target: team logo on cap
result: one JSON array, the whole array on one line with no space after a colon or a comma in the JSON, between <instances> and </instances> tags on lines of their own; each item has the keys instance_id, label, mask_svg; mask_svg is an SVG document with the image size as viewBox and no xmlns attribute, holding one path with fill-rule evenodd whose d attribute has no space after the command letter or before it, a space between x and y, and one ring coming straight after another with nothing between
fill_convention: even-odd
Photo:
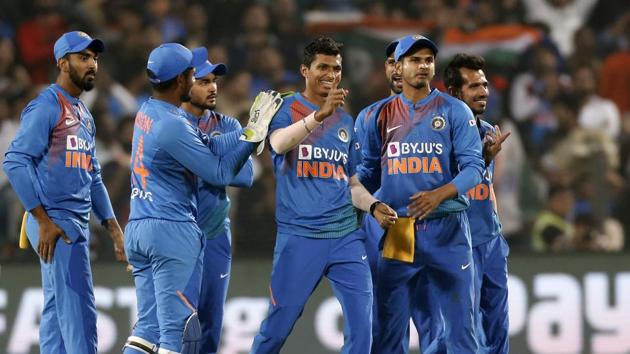
<instances>
[{"instance_id":1,"label":"team logo on cap","mask_svg":"<svg viewBox=\"0 0 630 354\"><path fill-rule=\"evenodd\" d=\"M349 137L348 133L345 128L340 128L338 131L338 136L342 142L347 142L349 141Z\"/></svg>"},{"instance_id":2,"label":"team logo on cap","mask_svg":"<svg viewBox=\"0 0 630 354\"><path fill-rule=\"evenodd\" d=\"M431 126L433 130L438 131L443 130L446 125L446 123L445 119L441 116L434 116L431 122Z\"/></svg>"},{"instance_id":3,"label":"team logo on cap","mask_svg":"<svg viewBox=\"0 0 630 354\"><path fill-rule=\"evenodd\" d=\"M223 134L219 131L214 131L210 133L211 138L212 137L215 137L220 135Z\"/></svg>"},{"instance_id":4,"label":"team logo on cap","mask_svg":"<svg viewBox=\"0 0 630 354\"><path fill-rule=\"evenodd\" d=\"M423 38L424 38L424 36L416 34L415 36L414 34L413 38L412 36L413 40L419 40Z\"/></svg>"},{"instance_id":5,"label":"team logo on cap","mask_svg":"<svg viewBox=\"0 0 630 354\"><path fill-rule=\"evenodd\" d=\"M84 38L90 38L88 34L84 32L80 31L79 32L78 30L77 35Z\"/></svg>"}]
</instances>

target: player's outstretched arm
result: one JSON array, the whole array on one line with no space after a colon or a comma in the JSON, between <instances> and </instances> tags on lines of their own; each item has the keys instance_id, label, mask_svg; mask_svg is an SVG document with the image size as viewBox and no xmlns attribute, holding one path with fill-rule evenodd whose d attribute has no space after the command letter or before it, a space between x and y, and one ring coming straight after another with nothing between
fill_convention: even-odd
<instances>
[{"instance_id":1,"label":"player's outstretched arm","mask_svg":"<svg viewBox=\"0 0 630 354\"><path fill-rule=\"evenodd\" d=\"M372 214L382 227L387 228L395 223L398 217L396 212L386 204L379 201L371 194L367 190L360 182L356 174L350 178L349 184L351 192L353 204L356 208Z\"/></svg>"},{"instance_id":2,"label":"player's outstretched arm","mask_svg":"<svg viewBox=\"0 0 630 354\"><path fill-rule=\"evenodd\" d=\"M198 176L207 183L216 186L227 186L231 182L246 162L249 156L253 151L256 144L248 142L242 141L229 153L219 156L212 153L208 147L204 144L199 136L193 128L183 120L174 119L170 119L163 122L158 131L158 138L159 146L167 152L175 159L194 174Z\"/></svg>"}]
</instances>

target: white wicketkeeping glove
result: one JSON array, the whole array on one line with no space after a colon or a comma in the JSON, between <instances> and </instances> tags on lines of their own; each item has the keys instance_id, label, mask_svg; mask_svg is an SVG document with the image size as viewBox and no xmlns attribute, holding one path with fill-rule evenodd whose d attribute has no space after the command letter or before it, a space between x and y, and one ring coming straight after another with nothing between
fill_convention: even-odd
<instances>
[{"instance_id":1,"label":"white wicketkeeping glove","mask_svg":"<svg viewBox=\"0 0 630 354\"><path fill-rule=\"evenodd\" d=\"M255 100L250 109L249 119L247 125L244 129L242 134L240 140L256 143L260 142L256 150L258 155L264 150L264 143L268 130L269 125L273 117L280 108L283 102L281 94L275 91L269 90L261 92L256 96Z\"/></svg>"}]
</instances>

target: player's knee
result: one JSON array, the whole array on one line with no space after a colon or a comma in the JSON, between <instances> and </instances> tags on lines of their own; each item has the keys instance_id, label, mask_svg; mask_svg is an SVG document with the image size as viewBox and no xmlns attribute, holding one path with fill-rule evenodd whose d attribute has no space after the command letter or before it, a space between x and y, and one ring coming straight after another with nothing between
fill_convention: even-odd
<instances>
[{"instance_id":1,"label":"player's knee","mask_svg":"<svg viewBox=\"0 0 630 354\"><path fill-rule=\"evenodd\" d=\"M197 354L201 348L202 344L202 330L201 325L199 321L197 312L193 312L187 320L184 328L183 335L182 349L181 354Z\"/></svg>"},{"instance_id":2,"label":"player's knee","mask_svg":"<svg viewBox=\"0 0 630 354\"><path fill-rule=\"evenodd\" d=\"M158 354L158 345L150 342L140 337L134 336L129 336L124 346L123 350L123 354Z\"/></svg>"}]
</instances>

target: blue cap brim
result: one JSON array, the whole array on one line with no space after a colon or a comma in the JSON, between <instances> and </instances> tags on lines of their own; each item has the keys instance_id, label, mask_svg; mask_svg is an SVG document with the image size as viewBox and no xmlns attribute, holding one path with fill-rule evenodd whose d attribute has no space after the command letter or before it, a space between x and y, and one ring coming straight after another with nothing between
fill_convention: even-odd
<instances>
[{"instance_id":1,"label":"blue cap brim","mask_svg":"<svg viewBox=\"0 0 630 354\"><path fill-rule=\"evenodd\" d=\"M87 48L91 49L92 50L97 53L101 53L105 51L105 44L99 39L92 39L92 40L88 42L82 43L72 48L71 47L69 52L67 53L75 53L80 52Z\"/></svg>"},{"instance_id":2,"label":"blue cap brim","mask_svg":"<svg viewBox=\"0 0 630 354\"><path fill-rule=\"evenodd\" d=\"M398 40L394 40L396 41L392 41L386 48L385 53L387 58L393 55L394 52L398 44Z\"/></svg>"},{"instance_id":3,"label":"blue cap brim","mask_svg":"<svg viewBox=\"0 0 630 354\"><path fill-rule=\"evenodd\" d=\"M423 36L417 35L412 36L408 36L401 39L399 41L394 52L394 58L397 62L403 57L408 54L412 48L428 48L433 51L433 52L436 57L438 53L438 49L435 43L429 39Z\"/></svg>"},{"instance_id":4,"label":"blue cap brim","mask_svg":"<svg viewBox=\"0 0 630 354\"><path fill-rule=\"evenodd\" d=\"M196 50L192 50L192 57L190 67L196 67L204 63L207 59L207 51L203 52L203 51Z\"/></svg>"},{"instance_id":5,"label":"blue cap brim","mask_svg":"<svg viewBox=\"0 0 630 354\"><path fill-rule=\"evenodd\" d=\"M206 62L196 67L195 75L195 79L200 79L206 76L211 73L217 76L222 76L227 74L228 70L227 66L222 63L212 64L207 61Z\"/></svg>"}]
</instances>

